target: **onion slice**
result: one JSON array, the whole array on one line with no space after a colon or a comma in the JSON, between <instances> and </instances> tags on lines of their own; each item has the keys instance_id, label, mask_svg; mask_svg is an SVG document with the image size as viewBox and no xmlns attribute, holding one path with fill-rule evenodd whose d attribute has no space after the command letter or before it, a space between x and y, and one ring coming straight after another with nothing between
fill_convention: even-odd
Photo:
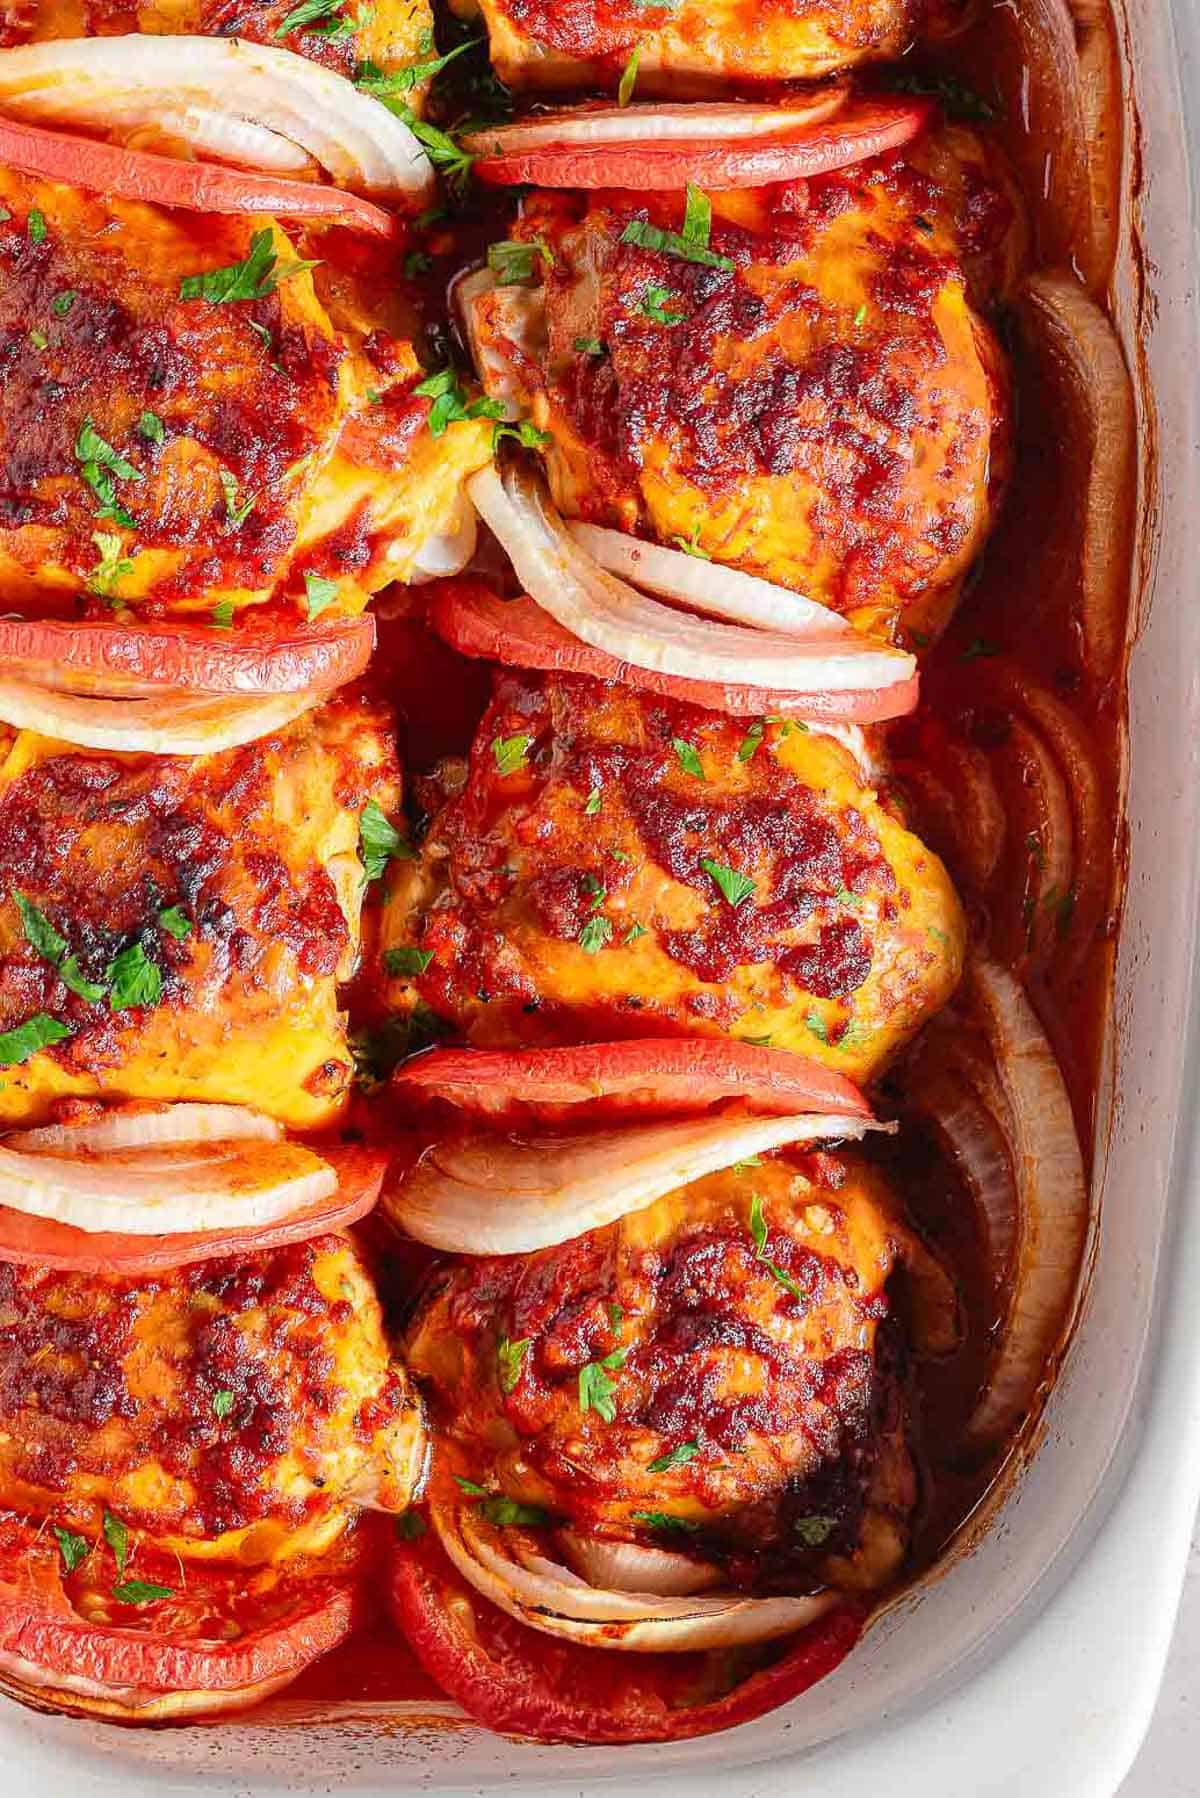
<instances>
[{"instance_id":1,"label":"onion slice","mask_svg":"<svg viewBox=\"0 0 1200 1798\"><path fill-rule=\"evenodd\" d=\"M966 1428L969 1439L980 1445L1001 1439L1027 1415L1067 1321L1079 1274L1088 1222L1088 1191L1069 1098L1059 1067L1026 996L1015 979L997 963L978 957L969 969L968 986L990 1042L1007 1107L1011 1147L1020 1203L1015 1279L1003 1331L985 1390Z\"/></svg>"},{"instance_id":2,"label":"onion slice","mask_svg":"<svg viewBox=\"0 0 1200 1798\"><path fill-rule=\"evenodd\" d=\"M491 465L477 472L468 483L469 495L507 553L524 588L558 623L595 649L649 670L710 683L723 680L732 666L747 685L795 691L879 691L911 678L916 666L913 656L872 644L853 632L831 644L827 638L804 640L773 632L745 629L679 612L650 599L599 567L575 543L538 484L514 467L502 478Z\"/></svg>"},{"instance_id":3,"label":"onion slice","mask_svg":"<svg viewBox=\"0 0 1200 1798\"><path fill-rule=\"evenodd\" d=\"M598 145L607 143L696 141L735 142L778 134L823 122L841 109L850 93L847 85L841 84L822 89L806 100L769 106L735 103L638 103L625 107L581 107L568 111L540 112L512 124L481 129L463 136L462 145L472 155L505 155L555 144Z\"/></svg>"},{"instance_id":4,"label":"onion slice","mask_svg":"<svg viewBox=\"0 0 1200 1798\"><path fill-rule=\"evenodd\" d=\"M741 1101L752 1112L794 1116L801 1110L870 1117L870 1109L858 1089L844 1077L803 1055L723 1038L652 1038L606 1043L524 1050L438 1049L414 1058L397 1069L391 1086L396 1094L444 1100L477 1117L501 1117L519 1105L538 1118L594 1116L595 1112L697 1114L727 1100Z\"/></svg>"},{"instance_id":5,"label":"onion slice","mask_svg":"<svg viewBox=\"0 0 1200 1798\"><path fill-rule=\"evenodd\" d=\"M319 702L321 695L310 691L251 698L181 694L130 700L83 697L0 678L0 722L86 748L124 753L191 756L211 754L242 746L278 731Z\"/></svg>"},{"instance_id":6,"label":"onion slice","mask_svg":"<svg viewBox=\"0 0 1200 1798\"><path fill-rule=\"evenodd\" d=\"M0 1143L0 1204L33 1217L57 1221L83 1231L113 1231L141 1235L201 1232L268 1225L331 1196L339 1184L333 1167L316 1152L295 1142L242 1140L178 1144L173 1148L113 1149L100 1154L82 1153L74 1157L44 1152L19 1152Z\"/></svg>"},{"instance_id":7,"label":"onion slice","mask_svg":"<svg viewBox=\"0 0 1200 1798\"><path fill-rule=\"evenodd\" d=\"M827 730L830 724L858 719L868 723L904 715L916 708L919 684L915 676L883 690L865 693L817 691L797 693L715 681L697 681L644 669L592 647L567 630L527 595L505 601L480 581L444 581L433 592L429 616L434 629L459 653L521 667L588 675L733 716L761 718L777 714L809 720Z\"/></svg>"},{"instance_id":8,"label":"onion slice","mask_svg":"<svg viewBox=\"0 0 1200 1798\"><path fill-rule=\"evenodd\" d=\"M389 1214L409 1236L440 1250L477 1255L525 1253L558 1244L642 1210L666 1194L748 1157L799 1142L860 1140L868 1131L891 1128L862 1117L813 1114L776 1118L704 1118L573 1135L544 1135L529 1139L479 1132L447 1138L424 1149L386 1201Z\"/></svg>"},{"instance_id":9,"label":"onion slice","mask_svg":"<svg viewBox=\"0 0 1200 1798\"><path fill-rule=\"evenodd\" d=\"M802 595L752 575L610 529L569 521L566 528L580 548L603 568L629 581L634 586L682 603L698 611L744 625L809 638L816 636L847 637L852 629L838 614Z\"/></svg>"},{"instance_id":10,"label":"onion slice","mask_svg":"<svg viewBox=\"0 0 1200 1798\"><path fill-rule=\"evenodd\" d=\"M10 1150L35 1153L62 1149L95 1153L109 1150L142 1149L168 1145L244 1141L279 1141L283 1134L281 1125L274 1119L240 1105L183 1101L158 1105L133 1103L112 1107L96 1117L77 1122L43 1126L7 1134L0 1145Z\"/></svg>"},{"instance_id":11,"label":"onion slice","mask_svg":"<svg viewBox=\"0 0 1200 1798\"><path fill-rule=\"evenodd\" d=\"M99 131L164 126L201 154L220 155L225 132L231 132L226 159L252 158L254 165L296 171L297 163L323 169L336 184L377 199L421 203L433 188L433 170L417 138L398 117L343 76L287 49L227 37L132 35L53 40L0 50L0 110L18 118ZM255 137L241 129L247 122L258 129Z\"/></svg>"},{"instance_id":12,"label":"onion slice","mask_svg":"<svg viewBox=\"0 0 1200 1798\"><path fill-rule=\"evenodd\" d=\"M467 1581L509 1615L541 1631L604 1648L632 1652L683 1652L763 1641L794 1632L815 1620L839 1601L832 1590L811 1597L753 1598L729 1590L679 1597L592 1587L564 1566L547 1558L525 1532L500 1530L485 1523L469 1506L432 1504L434 1528L446 1553Z\"/></svg>"},{"instance_id":13,"label":"onion slice","mask_svg":"<svg viewBox=\"0 0 1200 1798\"><path fill-rule=\"evenodd\" d=\"M602 1587L624 1592L640 1592L662 1597L684 1597L719 1586L722 1574L716 1564L692 1559L684 1555L635 1543L590 1537L575 1531L564 1530L559 1533L561 1543L577 1572L594 1587Z\"/></svg>"}]
</instances>

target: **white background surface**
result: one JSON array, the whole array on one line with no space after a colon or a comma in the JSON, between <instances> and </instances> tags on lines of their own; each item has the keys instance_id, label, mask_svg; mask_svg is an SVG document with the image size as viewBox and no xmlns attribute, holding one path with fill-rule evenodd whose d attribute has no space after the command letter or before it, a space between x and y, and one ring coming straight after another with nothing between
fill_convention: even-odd
<instances>
[{"instance_id":1,"label":"white background surface","mask_svg":"<svg viewBox=\"0 0 1200 1798\"><path fill-rule=\"evenodd\" d=\"M1164 1683L1145 1746L1120 1792L1120 1798L1196 1798L1200 1791L1200 1524L1191 1546L1186 1584Z\"/></svg>"}]
</instances>

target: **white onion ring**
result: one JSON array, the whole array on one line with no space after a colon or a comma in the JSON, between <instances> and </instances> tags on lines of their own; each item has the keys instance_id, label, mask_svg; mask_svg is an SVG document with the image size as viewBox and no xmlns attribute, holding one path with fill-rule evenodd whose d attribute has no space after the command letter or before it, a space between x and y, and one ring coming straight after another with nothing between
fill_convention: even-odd
<instances>
[{"instance_id":1,"label":"white onion ring","mask_svg":"<svg viewBox=\"0 0 1200 1798\"><path fill-rule=\"evenodd\" d=\"M377 199L420 201L433 189L433 169L414 133L382 104L341 75L287 49L225 37L132 35L54 40L0 50L0 111L42 123L103 130L116 120L123 126L156 126L166 118L172 133L211 153L221 140L221 114L230 122L225 144L252 152L268 135L276 140L270 159L253 165L280 168L279 157L303 151L338 185ZM249 139L241 128L248 123L257 130Z\"/></svg>"},{"instance_id":2,"label":"white onion ring","mask_svg":"<svg viewBox=\"0 0 1200 1798\"><path fill-rule=\"evenodd\" d=\"M487 1525L467 1506L444 1507L434 1502L430 1512L443 1549L466 1580L509 1615L547 1634L563 1636L597 1647L630 1652L681 1652L768 1640L800 1630L840 1602L837 1593L828 1590L812 1597L752 1598L729 1590L682 1598L593 1588L565 1567L542 1556L527 1537L516 1554L510 1553L504 1535L520 1540L518 1532L502 1532Z\"/></svg>"},{"instance_id":3,"label":"white onion ring","mask_svg":"<svg viewBox=\"0 0 1200 1798\"><path fill-rule=\"evenodd\" d=\"M99 1116L74 1123L42 1126L5 1135L0 1147L31 1153L61 1149L95 1152L186 1143L190 1144L255 1140L278 1141L283 1131L278 1121L240 1105L182 1101L160 1105L134 1103L112 1107Z\"/></svg>"},{"instance_id":4,"label":"white onion ring","mask_svg":"<svg viewBox=\"0 0 1200 1798\"><path fill-rule=\"evenodd\" d=\"M752 575L610 529L579 522L568 522L566 528L579 547L603 568L638 587L685 604L702 613L752 627L810 639L814 637L847 638L852 628L837 613L805 596Z\"/></svg>"},{"instance_id":5,"label":"white onion ring","mask_svg":"<svg viewBox=\"0 0 1200 1798\"><path fill-rule=\"evenodd\" d=\"M1008 1108L1014 1169L1020 1200L1020 1223L1015 1278L1003 1332L984 1392L967 1426L967 1437L979 1445L1004 1438L1027 1414L1068 1317L1080 1267L1088 1220L1088 1191L1071 1106L1061 1072L1029 1002L1016 980L997 963L976 957L968 972L968 985L989 1039Z\"/></svg>"},{"instance_id":6,"label":"white onion ring","mask_svg":"<svg viewBox=\"0 0 1200 1798\"><path fill-rule=\"evenodd\" d=\"M276 732L321 701L322 695L313 691L248 698L226 695L170 694L133 700L81 697L17 681L0 679L0 722L86 748L104 751L166 755L205 755L243 746Z\"/></svg>"},{"instance_id":7,"label":"white onion ring","mask_svg":"<svg viewBox=\"0 0 1200 1798\"><path fill-rule=\"evenodd\" d=\"M864 1118L809 1113L788 1117L708 1117L566 1136L544 1134L529 1140L482 1132L464 1133L429 1146L406 1172L386 1202L389 1215L413 1238L441 1250L478 1255L523 1253L558 1244L642 1210L664 1195L747 1157L799 1142L860 1140L867 1131L893 1128Z\"/></svg>"},{"instance_id":8,"label":"white onion ring","mask_svg":"<svg viewBox=\"0 0 1200 1798\"><path fill-rule=\"evenodd\" d=\"M561 1530L558 1537L575 1568L590 1585L625 1592L640 1592L662 1597L684 1597L712 1589L720 1584L721 1572L714 1564L692 1559L684 1555L636 1543L589 1537L573 1530Z\"/></svg>"},{"instance_id":9,"label":"white onion ring","mask_svg":"<svg viewBox=\"0 0 1200 1798\"><path fill-rule=\"evenodd\" d=\"M511 125L483 128L462 137L463 147L474 155L506 155L554 144L589 145L617 142L724 142L781 136L791 129L807 129L834 115L844 105L849 91L845 84L824 89L808 100L771 106L742 103L637 103L627 106L540 113Z\"/></svg>"},{"instance_id":10,"label":"white onion ring","mask_svg":"<svg viewBox=\"0 0 1200 1798\"><path fill-rule=\"evenodd\" d=\"M311 1150L292 1141L241 1141L180 1146L175 1149L122 1150L72 1159L47 1153L23 1154L0 1144L0 1204L27 1215L57 1221L85 1231L115 1231L137 1235L161 1235L262 1226L276 1222L331 1196L339 1184L335 1168Z\"/></svg>"},{"instance_id":11,"label":"white onion ring","mask_svg":"<svg viewBox=\"0 0 1200 1798\"><path fill-rule=\"evenodd\" d=\"M469 479L468 494L505 550L523 587L557 622L588 645L635 666L706 682L725 681L732 668L746 685L782 691L878 691L911 679L916 665L912 655L872 644L853 632L831 644L827 638L805 640L695 617L654 601L602 569L579 549L538 484L514 467L501 476L489 465Z\"/></svg>"}]
</instances>

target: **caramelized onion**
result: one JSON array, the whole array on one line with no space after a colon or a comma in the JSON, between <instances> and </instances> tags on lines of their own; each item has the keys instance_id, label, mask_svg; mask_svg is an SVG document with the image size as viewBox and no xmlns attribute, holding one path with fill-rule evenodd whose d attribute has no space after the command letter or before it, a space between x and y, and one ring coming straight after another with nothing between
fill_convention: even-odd
<instances>
[{"instance_id":1,"label":"caramelized onion","mask_svg":"<svg viewBox=\"0 0 1200 1798\"><path fill-rule=\"evenodd\" d=\"M995 962L977 957L969 969L968 988L987 1035L1007 1107L1006 1119L1019 1199L1019 1227L1013 1285L1003 1330L983 1394L968 1424L968 1436L978 1444L1000 1440L1027 1415L1068 1318L1079 1273L1088 1220L1088 1193L1070 1102L1060 1070L1030 1004L1013 976Z\"/></svg>"},{"instance_id":2,"label":"caramelized onion","mask_svg":"<svg viewBox=\"0 0 1200 1798\"><path fill-rule=\"evenodd\" d=\"M1117 675L1124 652L1129 591L1128 528L1137 488L1133 395L1121 348L1106 316L1070 274L1042 272L1029 280L1018 309L1040 380L1045 384L1062 425L1057 436L1069 475L1071 552L1078 565L1077 606L1085 669L1097 689Z\"/></svg>"},{"instance_id":3,"label":"caramelized onion","mask_svg":"<svg viewBox=\"0 0 1200 1798\"><path fill-rule=\"evenodd\" d=\"M602 1648L632 1652L684 1652L767 1640L799 1630L838 1603L838 1595L830 1590L811 1597L754 1598L726 1590L679 1597L594 1587L543 1552L542 1545L525 1530L501 1530L489 1524L469 1505L431 1506L434 1526L444 1549L465 1579L506 1613L536 1629Z\"/></svg>"},{"instance_id":4,"label":"caramelized onion","mask_svg":"<svg viewBox=\"0 0 1200 1798\"><path fill-rule=\"evenodd\" d=\"M799 1142L861 1139L868 1131L890 1128L861 1117L811 1114L787 1117L710 1117L575 1135L539 1135L528 1140L477 1131L450 1137L427 1148L401 1178L398 1188L385 1201L389 1215L412 1237L438 1250L476 1255L525 1253L561 1243L642 1209L676 1189L751 1156Z\"/></svg>"}]
</instances>

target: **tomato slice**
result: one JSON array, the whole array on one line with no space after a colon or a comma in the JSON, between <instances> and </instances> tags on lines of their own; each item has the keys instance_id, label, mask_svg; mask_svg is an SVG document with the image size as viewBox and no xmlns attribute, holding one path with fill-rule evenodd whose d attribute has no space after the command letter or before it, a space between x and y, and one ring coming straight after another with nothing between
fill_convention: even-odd
<instances>
[{"instance_id":1,"label":"tomato slice","mask_svg":"<svg viewBox=\"0 0 1200 1798\"><path fill-rule=\"evenodd\" d=\"M586 143L587 114L580 114L575 142L571 127L565 125L563 141L544 146L478 157L473 170L483 182L496 185L530 184L552 188L678 191L690 183L709 191L741 189L819 176L903 146L927 124L933 110L927 101L860 101L851 103L829 121L743 141L708 138L657 140L651 136L622 142ZM502 147L503 130L495 134Z\"/></svg>"},{"instance_id":2,"label":"tomato slice","mask_svg":"<svg viewBox=\"0 0 1200 1798\"><path fill-rule=\"evenodd\" d=\"M581 642L526 595L506 601L480 581L454 580L437 583L429 615L434 628L460 653L522 667L588 675L735 716L760 716L777 713L813 720L872 722L903 715L916 708L919 682L916 676L882 690L797 693L695 680L637 667Z\"/></svg>"},{"instance_id":3,"label":"tomato slice","mask_svg":"<svg viewBox=\"0 0 1200 1798\"><path fill-rule=\"evenodd\" d=\"M838 1665L860 1636L865 1613L854 1603L833 1611L783 1645L749 1651L627 1655L548 1637L505 1615L464 1583L433 1538L396 1546L390 1584L392 1613L426 1672L477 1721L497 1731L541 1741L610 1744L688 1739L745 1723L797 1697Z\"/></svg>"},{"instance_id":4,"label":"tomato slice","mask_svg":"<svg viewBox=\"0 0 1200 1798\"><path fill-rule=\"evenodd\" d=\"M249 1228L153 1235L87 1231L0 1205L0 1259L20 1264L134 1277L201 1261L260 1252L350 1225L365 1216L376 1203L390 1156L385 1150L340 1146L320 1147L320 1154L337 1169L340 1185L332 1195L272 1224Z\"/></svg>"},{"instance_id":5,"label":"tomato slice","mask_svg":"<svg viewBox=\"0 0 1200 1798\"><path fill-rule=\"evenodd\" d=\"M0 618L0 664L7 673L43 687L81 695L118 698L153 697L166 689L190 693L271 694L333 689L358 676L367 667L375 641L374 620L367 615L308 626L269 615L239 622L228 631L190 624L75 622L63 619Z\"/></svg>"},{"instance_id":6,"label":"tomato slice","mask_svg":"<svg viewBox=\"0 0 1200 1798\"><path fill-rule=\"evenodd\" d=\"M0 117L0 164L23 173L109 195L199 212L262 214L320 219L385 238L395 235L397 222L390 213L361 197L330 186L247 172L222 166L175 159Z\"/></svg>"},{"instance_id":7,"label":"tomato slice","mask_svg":"<svg viewBox=\"0 0 1200 1798\"><path fill-rule=\"evenodd\" d=\"M803 1056L743 1042L709 1038L663 1038L514 1051L439 1048L404 1065L393 1075L393 1089L402 1096L435 1097L476 1115L511 1115L515 1109L545 1121L606 1116L694 1114L726 1100L740 1100L753 1112L783 1115L813 1112L869 1117L870 1106L848 1079Z\"/></svg>"},{"instance_id":8,"label":"tomato slice","mask_svg":"<svg viewBox=\"0 0 1200 1798\"><path fill-rule=\"evenodd\" d=\"M140 1543L136 1558L122 1575L104 1544L73 1537L78 1550L60 1546L53 1531L9 1514L0 1517L0 1683L16 1697L72 1712L137 1721L172 1719L244 1708L286 1685L307 1666L345 1639L364 1613L364 1576L370 1559L366 1533L353 1529L320 1558L299 1557L253 1571L193 1561L182 1578L179 1562ZM67 1559L91 1550L70 1572Z\"/></svg>"}]
</instances>

